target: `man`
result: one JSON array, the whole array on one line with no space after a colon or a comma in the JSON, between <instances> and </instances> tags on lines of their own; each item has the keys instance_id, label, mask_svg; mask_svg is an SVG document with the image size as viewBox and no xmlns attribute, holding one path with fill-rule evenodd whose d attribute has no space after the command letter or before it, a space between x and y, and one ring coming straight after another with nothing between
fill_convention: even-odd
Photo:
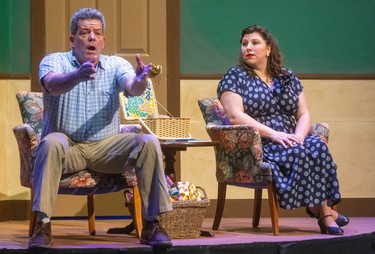
<instances>
[{"instance_id":1,"label":"man","mask_svg":"<svg viewBox=\"0 0 375 254\"><path fill-rule=\"evenodd\" d=\"M44 117L42 133L42 140L36 151L34 162L34 191L33 210L37 216L37 224L34 232L29 242L29 248L50 248L53 242L50 219L57 194L60 180L62 174L77 172L86 168L94 171L112 173L122 172L126 168L135 168L142 201L144 224L141 235L141 243L154 246L169 247L173 244L167 234L159 226L156 215L172 210L172 206L168 195L162 162L161 148L157 138L151 135L141 134L118 134L120 121L118 93L122 91L129 96L136 96L142 94L147 84L147 76L151 69L151 64L144 65L137 54L137 66L135 71L129 62L120 57L114 56L100 55L105 43L104 29L105 25L104 15L95 9L86 8L79 10L72 16L70 42L72 51L47 55L40 63L39 78L43 90L44 110Z\"/></svg>"}]
</instances>

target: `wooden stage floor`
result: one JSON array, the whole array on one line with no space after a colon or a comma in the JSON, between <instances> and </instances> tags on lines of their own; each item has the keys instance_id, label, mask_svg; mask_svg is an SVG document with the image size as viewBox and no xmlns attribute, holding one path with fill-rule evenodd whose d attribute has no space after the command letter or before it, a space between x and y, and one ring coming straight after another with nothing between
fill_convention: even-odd
<instances>
[{"instance_id":1,"label":"wooden stage floor","mask_svg":"<svg viewBox=\"0 0 375 254\"><path fill-rule=\"evenodd\" d=\"M172 239L173 245L172 249L185 246L196 247L202 248L202 246L216 246L246 245L260 243L275 243L282 244L304 242L313 240L332 241L339 239L343 240L364 235L370 235L370 239L374 240L375 224L375 217L361 217L351 218L350 224L344 227L345 234L342 236L323 235L319 233L319 228L316 220L307 217L305 218L279 218L280 232L280 236L273 236L269 218L261 218L260 225L258 228L251 228L251 218L223 218L221 225L220 230L214 232L211 228L213 219L205 219L203 225L202 229L214 233L215 237L202 237L190 239ZM52 230L54 238L54 242L53 249L94 249L125 249L127 250L141 248L151 248L147 246L139 244L139 240L134 235L106 234L108 228L125 226L131 221L124 219L117 219L115 220L97 220L96 224L97 236L92 236L88 235L88 228L86 220L52 220ZM0 224L0 253L13 253L10 251L22 250L26 250L28 242L28 221L2 221ZM201 253L218 253L207 251ZM195 251L185 253L200 253ZM123 252L126 253L136 253L134 252ZM336 253L331 251L329 253Z\"/></svg>"}]
</instances>

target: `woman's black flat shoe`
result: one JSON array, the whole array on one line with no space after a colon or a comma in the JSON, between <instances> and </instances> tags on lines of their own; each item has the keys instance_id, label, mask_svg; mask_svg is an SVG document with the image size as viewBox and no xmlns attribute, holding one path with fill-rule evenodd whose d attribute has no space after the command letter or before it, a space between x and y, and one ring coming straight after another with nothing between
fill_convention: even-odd
<instances>
[{"instance_id":1,"label":"woman's black flat shoe","mask_svg":"<svg viewBox=\"0 0 375 254\"><path fill-rule=\"evenodd\" d=\"M338 217L335 221L338 226L341 227L342 227L348 224L350 220L349 219L349 218L339 213L338 212Z\"/></svg>"},{"instance_id":2,"label":"woman's black flat shoe","mask_svg":"<svg viewBox=\"0 0 375 254\"><path fill-rule=\"evenodd\" d=\"M320 233L322 234L339 235L343 235L344 233L344 231L339 227L329 227L324 224L324 219L333 215L327 215L317 221L320 228Z\"/></svg>"},{"instance_id":3,"label":"woman's black flat shoe","mask_svg":"<svg viewBox=\"0 0 375 254\"><path fill-rule=\"evenodd\" d=\"M338 214L338 219L337 217L335 221L336 223L339 227L342 227L348 224L350 220L349 219L349 218L339 213ZM319 219L319 215L314 214L307 206L306 209L306 213L312 218Z\"/></svg>"}]
</instances>

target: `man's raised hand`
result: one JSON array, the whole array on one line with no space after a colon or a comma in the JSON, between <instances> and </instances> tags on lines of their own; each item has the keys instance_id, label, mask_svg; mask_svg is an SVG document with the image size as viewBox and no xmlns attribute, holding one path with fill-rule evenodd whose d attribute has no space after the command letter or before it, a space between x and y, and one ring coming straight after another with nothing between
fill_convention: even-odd
<instances>
[{"instance_id":1,"label":"man's raised hand","mask_svg":"<svg viewBox=\"0 0 375 254\"><path fill-rule=\"evenodd\" d=\"M146 65L144 65L141 59L139 54L136 54L136 56L137 66L135 72L136 70L136 79L140 81L144 80L148 76L151 71L152 67L152 63L150 63Z\"/></svg>"}]
</instances>

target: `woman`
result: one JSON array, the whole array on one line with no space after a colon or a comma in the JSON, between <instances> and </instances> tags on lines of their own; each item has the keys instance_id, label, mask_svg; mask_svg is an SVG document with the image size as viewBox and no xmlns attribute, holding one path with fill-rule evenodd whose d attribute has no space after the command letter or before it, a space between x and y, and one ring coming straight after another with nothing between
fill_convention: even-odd
<instances>
[{"instance_id":1,"label":"woman","mask_svg":"<svg viewBox=\"0 0 375 254\"><path fill-rule=\"evenodd\" d=\"M272 165L273 178L277 192L279 207L287 209L292 209L305 206L307 214L318 219L318 224L322 233L337 235L343 234L342 227L350 223L348 218L331 209L331 205L338 203L341 199L336 171L336 166L326 145L320 138L309 134L311 127L310 115L301 83L291 70L282 67L281 62L282 58L276 42L265 28L254 25L244 29L241 34L241 53L238 66L232 68L227 72L219 83L217 93L232 124L243 124L250 125L258 129L262 138L264 160Z\"/></svg>"}]
</instances>

